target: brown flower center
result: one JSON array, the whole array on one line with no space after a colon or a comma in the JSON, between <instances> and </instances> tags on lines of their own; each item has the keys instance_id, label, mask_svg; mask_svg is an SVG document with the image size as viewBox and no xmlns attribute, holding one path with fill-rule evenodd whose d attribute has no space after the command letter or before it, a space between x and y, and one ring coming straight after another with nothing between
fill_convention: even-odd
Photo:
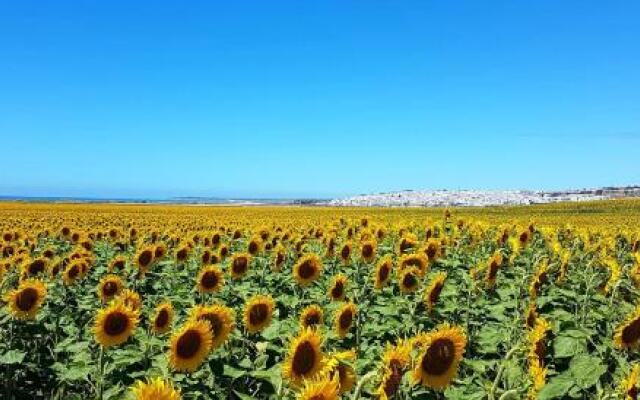
<instances>
[{"instance_id":1,"label":"brown flower center","mask_svg":"<svg viewBox=\"0 0 640 400\"><path fill-rule=\"evenodd\" d=\"M317 356L314 348L312 344L308 341L304 341L298 345L295 351L292 362L292 368L293 372L297 375L305 376L313 370Z\"/></svg>"},{"instance_id":2,"label":"brown flower center","mask_svg":"<svg viewBox=\"0 0 640 400\"><path fill-rule=\"evenodd\" d=\"M201 346L202 340L201 336L199 332L195 330L189 330L184 333L180 337L177 342L176 351L177 355L181 358L186 359L192 358L195 354L196 355Z\"/></svg>"},{"instance_id":3,"label":"brown flower center","mask_svg":"<svg viewBox=\"0 0 640 400\"><path fill-rule=\"evenodd\" d=\"M353 315L352 310L348 309L344 311L340 314L339 321L340 328L344 330L349 329L352 323L353 319Z\"/></svg>"},{"instance_id":4,"label":"brown flower center","mask_svg":"<svg viewBox=\"0 0 640 400\"><path fill-rule=\"evenodd\" d=\"M453 342L449 339L445 338L441 338L433 342L424 355L421 362L422 369L429 375L441 375L445 373L453 363L455 356L455 350Z\"/></svg>"},{"instance_id":5,"label":"brown flower center","mask_svg":"<svg viewBox=\"0 0 640 400\"><path fill-rule=\"evenodd\" d=\"M126 314L116 311L108 314L104 322L104 331L107 335L112 336L116 336L121 334L125 332L129 324L129 320Z\"/></svg>"},{"instance_id":6,"label":"brown flower center","mask_svg":"<svg viewBox=\"0 0 640 400\"><path fill-rule=\"evenodd\" d=\"M213 289L218 283L219 282L217 274L213 271L208 271L203 274L201 281L202 286L207 289Z\"/></svg>"},{"instance_id":7,"label":"brown flower center","mask_svg":"<svg viewBox=\"0 0 640 400\"><path fill-rule=\"evenodd\" d=\"M34 288L28 288L24 289L18 293L16 300L16 305L19 310L24 312L29 311L34 307L37 302L38 298L38 291Z\"/></svg>"},{"instance_id":8,"label":"brown flower center","mask_svg":"<svg viewBox=\"0 0 640 400\"><path fill-rule=\"evenodd\" d=\"M261 324L266 321L269 315L269 307L265 304L260 303L252 306L249 313L249 322L253 325L257 325Z\"/></svg>"},{"instance_id":9,"label":"brown flower center","mask_svg":"<svg viewBox=\"0 0 640 400\"><path fill-rule=\"evenodd\" d=\"M314 263L310 260L305 260L300 266L298 271L299 275L302 279L310 279L315 273L316 269Z\"/></svg>"},{"instance_id":10,"label":"brown flower center","mask_svg":"<svg viewBox=\"0 0 640 400\"><path fill-rule=\"evenodd\" d=\"M155 324L156 328L162 329L162 328L166 327L169 321L169 314L168 309L164 308L160 310L159 311L155 320Z\"/></svg>"}]
</instances>

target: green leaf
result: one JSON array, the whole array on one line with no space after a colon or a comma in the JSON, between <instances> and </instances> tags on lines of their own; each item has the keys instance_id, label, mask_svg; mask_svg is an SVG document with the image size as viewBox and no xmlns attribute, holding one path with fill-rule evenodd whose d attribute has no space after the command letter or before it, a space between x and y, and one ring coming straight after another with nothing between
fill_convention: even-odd
<instances>
[{"instance_id":1,"label":"green leaf","mask_svg":"<svg viewBox=\"0 0 640 400\"><path fill-rule=\"evenodd\" d=\"M554 354L556 358L569 358L586 352L586 339L579 339L572 337L563 335L559 336L555 339L553 344Z\"/></svg>"},{"instance_id":2,"label":"green leaf","mask_svg":"<svg viewBox=\"0 0 640 400\"><path fill-rule=\"evenodd\" d=\"M575 379L576 384L583 389L588 389L595 385L606 371L606 366L602 364L601 360L599 358L587 355L578 355L571 360L571 361L569 370Z\"/></svg>"},{"instance_id":3,"label":"green leaf","mask_svg":"<svg viewBox=\"0 0 640 400\"><path fill-rule=\"evenodd\" d=\"M538 394L537 400L557 399L565 396L574 385L574 379L570 373L564 373L551 379L541 390Z\"/></svg>"},{"instance_id":4,"label":"green leaf","mask_svg":"<svg viewBox=\"0 0 640 400\"><path fill-rule=\"evenodd\" d=\"M16 350L10 350L3 354L0 358L0 364L7 364L5 365L17 364L22 363L26 355L26 353Z\"/></svg>"},{"instance_id":5,"label":"green leaf","mask_svg":"<svg viewBox=\"0 0 640 400\"><path fill-rule=\"evenodd\" d=\"M240 378L246 374L246 371L238 369L228 365L224 366L223 374L230 377L234 379Z\"/></svg>"}]
</instances>

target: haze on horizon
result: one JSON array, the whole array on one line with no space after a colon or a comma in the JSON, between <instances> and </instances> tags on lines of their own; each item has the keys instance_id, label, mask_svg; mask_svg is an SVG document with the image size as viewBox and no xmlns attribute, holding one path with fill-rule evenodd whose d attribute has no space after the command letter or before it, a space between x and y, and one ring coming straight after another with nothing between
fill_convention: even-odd
<instances>
[{"instance_id":1,"label":"haze on horizon","mask_svg":"<svg viewBox=\"0 0 640 400\"><path fill-rule=\"evenodd\" d=\"M583 1L495 2L488 4L469 0L456 2L295 2L291 1L226 3L196 2L16 2L0 5L0 134L1 142L0 195L162 198L180 196L242 197L333 197L408 189L561 189L639 184L638 153L640 134L640 3Z\"/></svg>"}]
</instances>

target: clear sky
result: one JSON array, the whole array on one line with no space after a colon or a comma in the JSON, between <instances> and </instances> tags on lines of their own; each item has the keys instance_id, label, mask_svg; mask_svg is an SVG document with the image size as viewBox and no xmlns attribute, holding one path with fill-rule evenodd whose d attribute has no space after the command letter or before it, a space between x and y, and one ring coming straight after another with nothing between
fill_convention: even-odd
<instances>
[{"instance_id":1,"label":"clear sky","mask_svg":"<svg viewBox=\"0 0 640 400\"><path fill-rule=\"evenodd\" d=\"M0 195L124 196L145 197L192 195L257 197L332 196L405 189L472 188L492 189L589 187L640 183L640 2L636 1L314 1L147 1L4 1L0 6L0 179Z\"/></svg>"}]
</instances>

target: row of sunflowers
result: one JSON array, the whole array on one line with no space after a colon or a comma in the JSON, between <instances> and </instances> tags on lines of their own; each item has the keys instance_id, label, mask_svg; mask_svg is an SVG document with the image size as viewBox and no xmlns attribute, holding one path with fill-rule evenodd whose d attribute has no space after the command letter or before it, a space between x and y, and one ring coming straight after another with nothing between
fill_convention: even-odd
<instances>
[{"instance_id":1,"label":"row of sunflowers","mask_svg":"<svg viewBox=\"0 0 640 400\"><path fill-rule=\"evenodd\" d=\"M156 206L0 204L0 269L2 300L0 315L0 369L4 383L3 398L96 399L405 399L636 398L640 366L636 350L640 345L640 238L637 228L640 203L631 201L548 207L480 210L350 209L292 207L200 207ZM589 224L581 224L585 213L593 213Z\"/></svg>"}]
</instances>

